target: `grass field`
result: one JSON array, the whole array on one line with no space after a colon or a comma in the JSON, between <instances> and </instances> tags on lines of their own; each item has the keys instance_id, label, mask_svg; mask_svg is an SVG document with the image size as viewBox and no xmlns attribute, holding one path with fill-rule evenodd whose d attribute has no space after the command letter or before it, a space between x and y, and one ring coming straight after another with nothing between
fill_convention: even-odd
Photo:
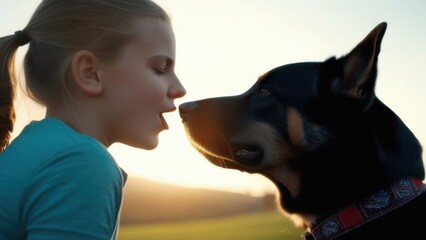
<instances>
[{"instance_id":1,"label":"grass field","mask_svg":"<svg viewBox=\"0 0 426 240\"><path fill-rule=\"evenodd\" d=\"M189 222L162 224L152 224L121 226L119 233L118 240L173 240L177 239L190 240L274 240L300 240L302 232L300 229L295 229L290 221L285 217L276 212L267 212L265 213L251 214L224 218L201 220Z\"/></svg>"}]
</instances>

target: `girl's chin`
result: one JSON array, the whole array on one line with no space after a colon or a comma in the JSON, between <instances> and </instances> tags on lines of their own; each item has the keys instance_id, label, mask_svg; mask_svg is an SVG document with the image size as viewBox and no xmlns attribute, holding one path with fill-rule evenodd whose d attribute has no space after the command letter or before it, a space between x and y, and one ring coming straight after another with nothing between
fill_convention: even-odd
<instances>
[{"instance_id":1,"label":"girl's chin","mask_svg":"<svg viewBox=\"0 0 426 240\"><path fill-rule=\"evenodd\" d=\"M145 142L140 148L147 150L151 150L155 149L158 145L158 134L157 136L149 141Z\"/></svg>"},{"instance_id":2,"label":"girl's chin","mask_svg":"<svg viewBox=\"0 0 426 240\"><path fill-rule=\"evenodd\" d=\"M155 149L158 145L159 141L158 138L158 134L154 135L149 138L145 137L141 139L134 141L131 143L127 143L123 142L123 144L129 145L129 146L141 149L147 150L151 150Z\"/></svg>"},{"instance_id":3,"label":"girl's chin","mask_svg":"<svg viewBox=\"0 0 426 240\"><path fill-rule=\"evenodd\" d=\"M155 149L158 145L158 142L157 144L151 145L144 148L143 149L147 150L151 150Z\"/></svg>"}]
</instances>

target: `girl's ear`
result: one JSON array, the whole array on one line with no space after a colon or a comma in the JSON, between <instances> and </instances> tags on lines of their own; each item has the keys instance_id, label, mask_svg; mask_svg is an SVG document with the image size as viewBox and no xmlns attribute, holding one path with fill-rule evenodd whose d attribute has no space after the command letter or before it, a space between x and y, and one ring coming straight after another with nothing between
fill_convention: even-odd
<instances>
[{"instance_id":1,"label":"girl's ear","mask_svg":"<svg viewBox=\"0 0 426 240\"><path fill-rule=\"evenodd\" d=\"M72 69L72 78L77 88L83 93L89 96L94 96L102 94L102 82L98 76L98 66L99 64L98 59L95 54L90 51L86 50L82 50L74 54L71 65Z\"/></svg>"}]
</instances>

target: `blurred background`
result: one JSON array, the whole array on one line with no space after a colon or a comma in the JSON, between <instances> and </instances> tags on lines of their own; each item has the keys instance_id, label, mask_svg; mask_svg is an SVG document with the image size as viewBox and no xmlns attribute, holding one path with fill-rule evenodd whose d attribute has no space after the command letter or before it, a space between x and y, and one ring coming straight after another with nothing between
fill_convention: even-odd
<instances>
[{"instance_id":1,"label":"blurred background","mask_svg":"<svg viewBox=\"0 0 426 240\"><path fill-rule=\"evenodd\" d=\"M399 115L425 146L426 140L426 107L426 54L426 0L346 0L301 1L279 0L157 0L171 16L177 42L176 73L187 89L187 95L177 103L209 97L240 94L251 86L259 76L272 68L289 63L303 61L322 61L332 56L340 56L346 54L378 24L385 21L389 24L382 43L382 50L379 57L379 71L376 90L378 97ZM161 133L159 147L152 151L145 151L118 144L111 145L110 150L120 165L130 176L126 186L119 239L300 239L301 231L293 228L286 218L280 215L275 206L275 187L262 176L223 169L213 166L192 148L185 135L178 112L165 115L171 129ZM0 0L0 36L12 34L24 27L40 0ZM44 115L44 110L20 94L16 102L18 115L14 137L33 119L41 119ZM18 62L26 51L25 47L19 50Z\"/></svg>"}]
</instances>

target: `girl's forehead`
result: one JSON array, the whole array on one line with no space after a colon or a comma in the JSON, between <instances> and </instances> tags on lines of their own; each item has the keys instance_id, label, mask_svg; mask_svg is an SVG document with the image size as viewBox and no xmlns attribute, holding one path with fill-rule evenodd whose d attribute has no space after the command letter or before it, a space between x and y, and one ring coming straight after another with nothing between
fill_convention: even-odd
<instances>
[{"instance_id":1,"label":"girl's forehead","mask_svg":"<svg viewBox=\"0 0 426 240\"><path fill-rule=\"evenodd\" d=\"M166 48L171 48L172 51L174 51L175 45L175 38L174 33L170 24L164 20L151 18L141 19L137 21L133 27L135 34L135 41L149 48L159 48L157 47Z\"/></svg>"},{"instance_id":2,"label":"girl's forehead","mask_svg":"<svg viewBox=\"0 0 426 240\"><path fill-rule=\"evenodd\" d=\"M136 20L135 21L134 23L131 27L134 33L139 36L146 39L159 38L169 39L173 41L174 41L174 34L171 26L170 23L164 20L155 18L140 18Z\"/></svg>"},{"instance_id":3,"label":"girl's forehead","mask_svg":"<svg viewBox=\"0 0 426 240\"><path fill-rule=\"evenodd\" d=\"M141 54L148 58L159 55L163 56L167 56L168 59L174 60L175 56L175 39L173 31L170 24L166 21L159 19L150 18L146 19L141 19L137 20L130 31L133 36L126 46L124 46L124 50L123 54L135 54L140 56Z\"/></svg>"}]
</instances>

